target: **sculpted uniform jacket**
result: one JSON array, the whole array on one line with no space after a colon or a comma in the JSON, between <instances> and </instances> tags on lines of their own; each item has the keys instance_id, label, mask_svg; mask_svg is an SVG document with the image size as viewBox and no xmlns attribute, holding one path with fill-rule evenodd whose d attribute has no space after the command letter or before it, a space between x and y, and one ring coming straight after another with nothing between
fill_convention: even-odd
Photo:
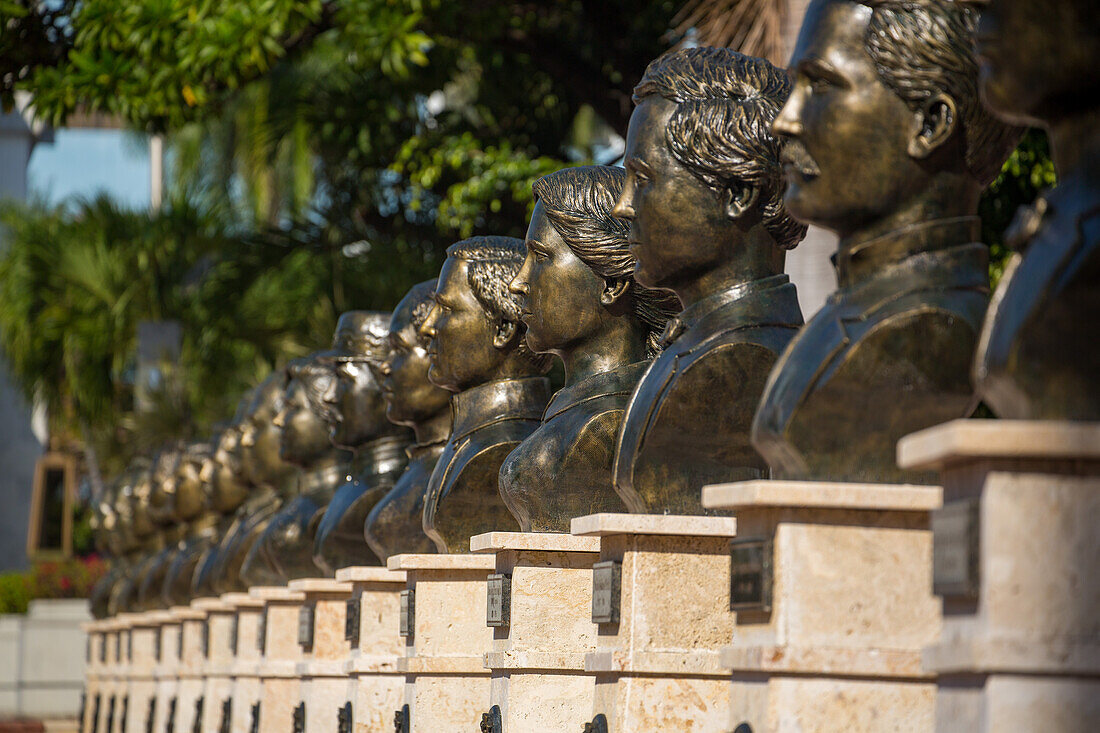
<instances>
[{"instance_id":1,"label":"sculpted uniform jacket","mask_svg":"<svg viewBox=\"0 0 1100 733\"><path fill-rule=\"evenodd\" d=\"M446 441L407 447L408 462L407 467L388 494L372 508L365 522L364 533L369 546L384 565L389 556L406 553L433 553L436 549L434 544L423 531L423 515L425 494L430 477L444 448Z\"/></svg>"},{"instance_id":2,"label":"sculpted uniform jacket","mask_svg":"<svg viewBox=\"0 0 1100 733\"><path fill-rule=\"evenodd\" d=\"M895 458L896 442L905 435L967 414L974 400L968 374L988 296L987 249L983 244L953 244L977 235L976 217L935 221L901 230L863 244L836 261L840 288L789 345L771 376L753 427L753 443L770 464L775 478L894 483L930 483L936 480L932 474L899 470Z\"/></svg>"},{"instance_id":3,"label":"sculpted uniform jacket","mask_svg":"<svg viewBox=\"0 0 1100 733\"><path fill-rule=\"evenodd\" d=\"M1008 234L1009 245L1023 252L1011 261L993 298L984 327L975 370L975 384L982 397L1000 417L1014 419L1100 420L1100 342L1096 324L1100 316L1100 181L1094 168L1063 180L1057 188L1021 215Z\"/></svg>"},{"instance_id":4,"label":"sculpted uniform jacket","mask_svg":"<svg viewBox=\"0 0 1100 733\"><path fill-rule=\"evenodd\" d=\"M701 514L700 489L706 484L761 478L767 475L767 465L748 442L752 418L771 367L803 321L795 289L784 274L742 284L699 300L668 323L665 350L651 363L627 405L613 470L616 488L631 512Z\"/></svg>"},{"instance_id":5,"label":"sculpted uniform jacket","mask_svg":"<svg viewBox=\"0 0 1100 733\"><path fill-rule=\"evenodd\" d=\"M424 513L424 530L441 552L469 552L469 537L489 531L516 531L518 525L501 498L498 485L500 467L510 452L539 426L544 408L549 399L549 381L541 377L492 381L457 394L452 399L453 424L452 433L429 480Z\"/></svg>"},{"instance_id":6,"label":"sculpted uniform jacket","mask_svg":"<svg viewBox=\"0 0 1100 733\"><path fill-rule=\"evenodd\" d=\"M571 518L586 514L604 512L624 512L625 507L613 487L611 471L615 453L616 440L628 400L649 363L645 360L592 376L558 391L544 412L541 425L508 456L500 471L500 489L505 502L525 532L568 532Z\"/></svg>"},{"instance_id":7,"label":"sculpted uniform jacket","mask_svg":"<svg viewBox=\"0 0 1100 733\"><path fill-rule=\"evenodd\" d=\"M236 512L233 521L209 562L200 565L199 574L210 573L211 579L207 582L217 594L247 591L249 585L239 576L244 561L256 540L260 536L270 520L282 505L285 491L281 494L271 487L265 486L254 490L252 494Z\"/></svg>"}]
</instances>

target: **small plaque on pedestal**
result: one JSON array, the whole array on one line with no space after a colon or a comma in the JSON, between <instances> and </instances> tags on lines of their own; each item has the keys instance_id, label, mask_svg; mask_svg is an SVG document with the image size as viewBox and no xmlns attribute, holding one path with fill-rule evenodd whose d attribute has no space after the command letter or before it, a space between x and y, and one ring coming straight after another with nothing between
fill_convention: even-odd
<instances>
[{"instance_id":1,"label":"small plaque on pedestal","mask_svg":"<svg viewBox=\"0 0 1100 733\"><path fill-rule=\"evenodd\" d=\"M298 623L298 644L307 652L311 650L313 645L315 609L315 604L307 603L301 606L299 610Z\"/></svg>"},{"instance_id":2,"label":"small plaque on pedestal","mask_svg":"<svg viewBox=\"0 0 1100 733\"><path fill-rule=\"evenodd\" d=\"M260 615L257 627L257 647L261 655L265 653L266 646L267 608L266 607Z\"/></svg>"},{"instance_id":3,"label":"small plaque on pedestal","mask_svg":"<svg viewBox=\"0 0 1100 733\"><path fill-rule=\"evenodd\" d=\"M960 600L977 600L979 590L980 516L980 506L977 497L948 503L931 515L931 526L933 534L933 586L935 594L946 598Z\"/></svg>"},{"instance_id":4,"label":"small plaque on pedestal","mask_svg":"<svg viewBox=\"0 0 1100 733\"><path fill-rule=\"evenodd\" d=\"M593 564L593 584L591 621L598 624L603 623L615 624L619 622L620 612L621 562L613 561L606 561Z\"/></svg>"},{"instance_id":5,"label":"small plaque on pedestal","mask_svg":"<svg viewBox=\"0 0 1100 733\"><path fill-rule=\"evenodd\" d=\"M300 702L298 706L294 708L293 717L293 733L304 733L306 722L306 707L305 702Z\"/></svg>"},{"instance_id":6,"label":"small plaque on pedestal","mask_svg":"<svg viewBox=\"0 0 1100 733\"><path fill-rule=\"evenodd\" d=\"M401 591L400 595L399 628L399 635L406 638L413 636L415 608L415 591L411 589Z\"/></svg>"},{"instance_id":7,"label":"small plaque on pedestal","mask_svg":"<svg viewBox=\"0 0 1100 733\"><path fill-rule=\"evenodd\" d=\"M239 626L237 614L233 614L230 619L230 623L229 642L231 654L237 656L239 636Z\"/></svg>"},{"instance_id":8,"label":"small plaque on pedestal","mask_svg":"<svg viewBox=\"0 0 1100 733\"><path fill-rule=\"evenodd\" d=\"M358 596L347 599L346 604L345 638L353 648L358 647L360 636L360 597Z\"/></svg>"},{"instance_id":9,"label":"small plaque on pedestal","mask_svg":"<svg viewBox=\"0 0 1100 733\"><path fill-rule=\"evenodd\" d=\"M351 702L346 702L338 711L338 726L337 733L353 733L354 729L353 716L353 711Z\"/></svg>"},{"instance_id":10,"label":"small plaque on pedestal","mask_svg":"<svg viewBox=\"0 0 1100 733\"><path fill-rule=\"evenodd\" d=\"M499 705L493 705L488 712L482 714L480 729L481 733L503 733L503 725L501 711Z\"/></svg>"},{"instance_id":11,"label":"small plaque on pedestal","mask_svg":"<svg viewBox=\"0 0 1100 733\"><path fill-rule=\"evenodd\" d=\"M503 574L490 574L487 578L487 600L486 625L490 627L507 627L510 622L510 601L511 579L509 575Z\"/></svg>"},{"instance_id":12,"label":"small plaque on pedestal","mask_svg":"<svg viewBox=\"0 0 1100 733\"><path fill-rule=\"evenodd\" d=\"M395 711L394 720L394 729L395 733L411 733L410 710L410 706L406 704L399 709Z\"/></svg>"},{"instance_id":13,"label":"small plaque on pedestal","mask_svg":"<svg viewBox=\"0 0 1100 733\"><path fill-rule=\"evenodd\" d=\"M770 612L772 599L772 565L773 549L771 540L760 538L731 539L730 546L731 561L730 592L730 609L736 611L751 611Z\"/></svg>"}]
</instances>

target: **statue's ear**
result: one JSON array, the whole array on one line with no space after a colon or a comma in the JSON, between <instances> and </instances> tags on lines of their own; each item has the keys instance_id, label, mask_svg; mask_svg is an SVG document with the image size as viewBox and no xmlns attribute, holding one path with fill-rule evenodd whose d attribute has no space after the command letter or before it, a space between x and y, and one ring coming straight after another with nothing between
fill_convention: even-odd
<instances>
[{"instance_id":1,"label":"statue's ear","mask_svg":"<svg viewBox=\"0 0 1100 733\"><path fill-rule=\"evenodd\" d=\"M516 337L518 332L517 325L514 321L502 320L497 327L497 330L493 340L493 344L496 349L501 350L508 348Z\"/></svg>"},{"instance_id":2,"label":"statue's ear","mask_svg":"<svg viewBox=\"0 0 1100 733\"><path fill-rule=\"evenodd\" d=\"M759 196L760 188L746 183L736 183L724 189L724 206L726 215L731 221L742 217L754 207Z\"/></svg>"},{"instance_id":3,"label":"statue's ear","mask_svg":"<svg viewBox=\"0 0 1100 733\"><path fill-rule=\"evenodd\" d=\"M925 100L914 114L914 134L908 146L908 154L917 159L925 159L947 142L955 132L958 124L956 103L950 96L941 93Z\"/></svg>"},{"instance_id":4,"label":"statue's ear","mask_svg":"<svg viewBox=\"0 0 1100 733\"><path fill-rule=\"evenodd\" d=\"M630 290L631 280L624 278L618 279L613 279L605 280L605 285L601 292L600 299L601 304L606 307L616 304Z\"/></svg>"}]
</instances>

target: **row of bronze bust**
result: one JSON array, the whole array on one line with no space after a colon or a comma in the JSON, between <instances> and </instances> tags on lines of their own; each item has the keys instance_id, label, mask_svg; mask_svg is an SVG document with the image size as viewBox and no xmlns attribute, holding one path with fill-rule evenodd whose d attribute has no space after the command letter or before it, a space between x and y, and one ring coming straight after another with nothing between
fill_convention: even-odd
<instances>
[{"instance_id":1,"label":"row of bronze bust","mask_svg":"<svg viewBox=\"0 0 1100 733\"><path fill-rule=\"evenodd\" d=\"M894 444L906 434L972 413L982 399L1001 417L1100 420L1100 341L1076 325L1100 315L1095 184L1099 98L1078 86L1096 91L1100 20L1091 0L993 0L979 36L984 62L973 51L980 6L947 0L813 0L787 72L765 61L715 47L674 51L654 61L636 87L623 168L591 166L564 169L538 179L527 239L478 236L452 245L437 280L415 285L391 313L353 312L341 316L332 349L298 360L260 385L212 443L174 447L121 476L97 508L98 537L117 563L95 596L97 614L183 603L190 598L332 572L349 564L378 564L397 552L467 552L470 535L493 530L567 532L570 518L595 512L700 513L699 490L704 484L763 478L925 483L932 477L897 469ZM1049 123L1062 182L1017 228L1014 257L989 307L988 248L979 241L978 200L1020 138L1019 122ZM809 222L838 233L837 290L806 324L783 258L804 237ZM552 394L547 374L555 356L564 366L564 385ZM1035 54L1009 52L1018 35Z\"/></svg>"}]
</instances>

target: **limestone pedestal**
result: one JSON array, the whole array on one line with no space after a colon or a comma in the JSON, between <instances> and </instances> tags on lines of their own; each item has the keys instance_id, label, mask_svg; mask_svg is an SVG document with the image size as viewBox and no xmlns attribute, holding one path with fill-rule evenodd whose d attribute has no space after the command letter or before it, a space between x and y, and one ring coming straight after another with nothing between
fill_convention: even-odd
<instances>
[{"instance_id":1,"label":"limestone pedestal","mask_svg":"<svg viewBox=\"0 0 1100 733\"><path fill-rule=\"evenodd\" d=\"M125 724L122 729L123 733L145 733L148 729L149 714L157 691L157 681L154 675L156 663L155 654L159 625L152 611L133 615L129 622L128 639L125 650L129 661L129 677L125 708Z\"/></svg>"},{"instance_id":2,"label":"limestone pedestal","mask_svg":"<svg viewBox=\"0 0 1100 733\"><path fill-rule=\"evenodd\" d=\"M105 654L105 632L103 619L84 623L81 628L86 634L86 666L80 729L81 733L93 733L98 725L102 689L101 680L104 664L101 655Z\"/></svg>"},{"instance_id":3,"label":"limestone pedestal","mask_svg":"<svg viewBox=\"0 0 1100 733\"><path fill-rule=\"evenodd\" d=\"M116 701L113 733L126 733L130 718L130 706L134 671L132 661L132 637L133 625L137 617L136 613L122 613L117 616L115 621L117 632L117 647L116 654L117 660L115 674L115 697Z\"/></svg>"},{"instance_id":4,"label":"limestone pedestal","mask_svg":"<svg viewBox=\"0 0 1100 733\"><path fill-rule=\"evenodd\" d=\"M731 644L723 649L723 665L732 671L731 728L746 724L754 731L850 730L869 731L930 731L936 686L920 665L920 649L935 639L940 629L940 611L931 590L931 553L930 512L941 504L940 487L813 482L755 481L707 487L703 491L703 506L735 511L738 522L738 539L732 543L725 592L736 613Z\"/></svg>"},{"instance_id":5,"label":"limestone pedestal","mask_svg":"<svg viewBox=\"0 0 1100 733\"><path fill-rule=\"evenodd\" d=\"M117 733L119 678L119 655L120 651L119 624L117 617L101 621L102 639L99 680L99 702L95 725L95 733Z\"/></svg>"},{"instance_id":6,"label":"limestone pedestal","mask_svg":"<svg viewBox=\"0 0 1100 733\"><path fill-rule=\"evenodd\" d=\"M178 689L176 697L175 728L176 733L190 733L201 729L201 722L206 703L203 696L204 684L206 617L206 612L193 606L178 606L169 610L181 623L180 659L178 667ZM202 603L206 599L201 599L196 603Z\"/></svg>"},{"instance_id":7,"label":"limestone pedestal","mask_svg":"<svg viewBox=\"0 0 1100 733\"><path fill-rule=\"evenodd\" d=\"M299 703L305 733L350 733L350 728L341 728L341 710L346 715L345 705L348 701L348 678L344 669L350 655L349 645L345 637L348 600L351 596L352 585L326 578L310 578L290 581L288 588L303 593L305 598L300 612L297 638L302 648L302 660L296 665L301 685Z\"/></svg>"},{"instance_id":8,"label":"limestone pedestal","mask_svg":"<svg viewBox=\"0 0 1100 733\"><path fill-rule=\"evenodd\" d=\"M349 609L351 616L344 633L350 652L344 666L347 677L347 699L352 703L351 716L355 733L393 730L394 712L403 705L405 677L398 669L397 662L405 654L405 642L399 631L400 594L406 585L406 573L379 567L350 567L336 571L336 580L349 584L352 588Z\"/></svg>"},{"instance_id":9,"label":"limestone pedestal","mask_svg":"<svg viewBox=\"0 0 1100 733\"><path fill-rule=\"evenodd\" d=\"M225 728L232 716L232 686L231 671L233 656L231 646L236 607L217 598L203 598L193 602L191 607L205 614L205 626L203 678L201 733L217 733Z\"/></svg>"},{"instance_id":10,"label":"limestone pedestal","mask_svg":"<svg viewBox=\"0 0 1100 733\"><path fill-rule=\"evenodd\" d=\"M254 597L263 601L264 648L258 665L260 688L259 730L263 733L286 733L294 730L294 716L299 702L300 688L297 665L302 659L302 651L298 641L299 611L306 597L303 593L284 587L252 587L249 592Z\"/></svg>"},{"instance_id":11,"label":"limestone pedestal","mask_svg":"<svg viewBox=\"0 0 1100 733\"><path fill-rule=\"evenodd\" d=\"M156 684L156 700L153 707L154 718L153 733L161 733L168 730L171 723L174 727L178 705L179 673L181 641L181 620L170 611L153 611L148 614L150 621L154 624L159 642L154 651L155 664L153 673Z\"/></svg>"},{"instance_id":12,"label":"limestone pedestal","mask_svg":"<svg viewBox=\"0 0 1100 733\"><path fill-rule=\"evenodd\" d=\"M943 601L943 630L939 641L925 649L924 667L939 676L935 728L939 732L1057 731L1071 733L1100 730L1100 424L1047 421L958 420L908 436L899 442L898 455L901 467L940 470L944 491L944 508L933 516L934 584Z\"/></svg>"},{"instance_id":13,"label":"limestone pedestal","mask_svg":"<svg viewBox=\"0 0 1100 733\"><path fill-rule=\"evenodd\" d=\"M259 675L259 665L261 658L261 620L264 604L262 600L253 597L247 593L235 592L222 595L221 600L235 610L235 621L230 630L230 648L232 659L229 669L229 673L232 695L229 729L230 733L250 733L253 729L253 719L259 719L261 689Z\"/></svg>"},{"instance_id":14,"label":"limestone pedestal","mask_svg":"<svg viewBox=\"0 0 1100 733\"><path fill-rule=\"evenodd\" d=\"M485 656L492 648L492 630L485 625L486 575L495 568L495 558L479 555L443 554L404 554L388 558L388 569L406 572L407 580L401 603L402 611L408 613L398 621L406 641L405 656L398 660L398 669L405 674L404 706L396 712L395 730L405 733L435 733L477 729L490 697L490 673L484 666Z\"/></svg>"},{"instance_id":15,"label":"limestone pedestal","mask_svg":"<svg viewBox=\"0 0 1100 733\"><path fill-rule=\"evenodd\" d=\"M495 569L488 581L486 623L494 632L492 650L486 656L485 666L491 670L490 707L485 718L492 730L509 732L578 730L591 716L595 685L595 676L585 671L585 654L596 650L597 625L591 619L592 566L599 558L600 538L546 533L492 532L471 537L471 551L495 555Z\"/></svg>"},{"instance_id":16,"label":"limestone pedestal","mask_svg":"<svg viewBox=\"0 0 1100 733\"><path fill-rule=\"evenodd\" d=\"M729 539L736 534L737 522L729 517L716 517L597 514L572 519L572 535L601 538L599 562L594 566L591 598L592 620L599 622L596 650L586 655L585 669L596 677L592 716L605 718L607 729L613 733L644 730L721 731L729 720L728 672L721 667L718 650L731 639L734 618L729 608Z\"/></svg>"}]
</instances>

